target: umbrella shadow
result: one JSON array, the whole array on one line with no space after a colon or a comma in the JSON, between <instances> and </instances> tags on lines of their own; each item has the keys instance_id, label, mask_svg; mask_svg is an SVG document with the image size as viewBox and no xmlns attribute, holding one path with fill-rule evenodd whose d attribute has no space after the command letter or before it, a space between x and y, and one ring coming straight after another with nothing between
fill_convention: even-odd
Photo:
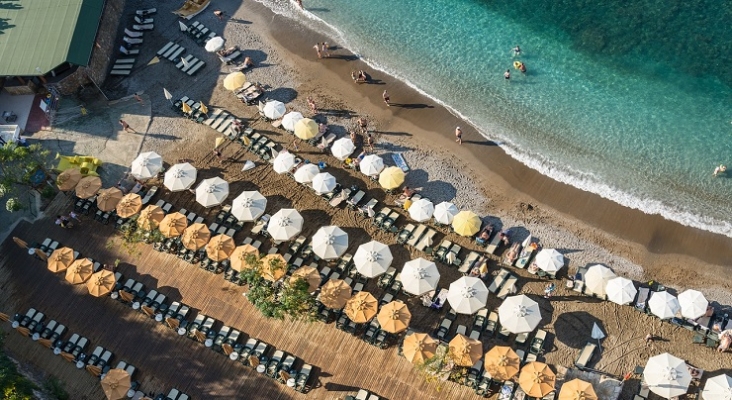
<instances>
[{"instance_id":1,"label":"umbrella shadow","mask_svg":"<svg viewBox=\"0 0 732 400\"><path fill-rule=\"evenodd\" d=\"M182 295L179 290L178 288L170 286L164 286L157 288L157 291L165 295L169 301L169 302L180 301L182 300Z\"/></svg>"},{"instance_id":2,"label":"umbrella shadow","mask_svg":"<svg viewBox=\"0 0 732 400\"><path fill-rule=\"evenodd\" d=\"M292 101L297 98L298 93L295 89L291 88L284 87L280 87L267 92L268 99L272 99L280 101L284 103L288 103Z\"/></svg>"},{"instance_id":3,"label":"umbrella shadow","mask_svg":"<svg viewBox=\"0 0 732 400\"><path fill-rule=\"evenodd\" d=\"M593 324L597 324L603 333L607 334L603 323L600 319L585 311L577 311L575 312L563 313L559 315L554 323L554 329L557 340L569 347L579 349L583 347L588 341L593 341L591 336Z\"/></svg>"},{"instance_id":4,"label":"umbrella shadow","mask_svg":"<svg viewBox=\"0 0 732 400\"><path fill-rule=\"evenodd\" d=\"M270 196L267 196L267 204L269 209L278 210L284 208L293 208L293 204L291 200L281 195L274 195Z\"/></svg>"}]
</instances>

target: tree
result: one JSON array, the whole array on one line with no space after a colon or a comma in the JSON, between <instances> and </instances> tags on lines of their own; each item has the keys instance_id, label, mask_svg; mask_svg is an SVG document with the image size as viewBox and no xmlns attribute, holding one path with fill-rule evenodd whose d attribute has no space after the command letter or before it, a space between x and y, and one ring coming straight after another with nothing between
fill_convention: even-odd
<instances>
[{"instance_id":1,"label":"tree","mask_svg":"<svg viewBox=\"0 0 732 400\"><path fill-rule=\"evenodd\" d=\"M34 173L40 169L47 173L49 162L49 151L45 149L39 144L32 144L28 146L22 146L17 143L7 143L0 148L0 197L11 194L20 187L31 188L35 189L31 179Z\"/></svg>"},{"instance_id":2,"label":"tree","mask_svg":"<svg viewBox=\"0 0 732 400\"><path fill-rule=\"evenodd\" d=\"M448 347L444 345L437 346L434 356L426 360L422 363L416 366L416 367L427 383L436 383L438 392L442 387L442 382L449 380L460 383L463 382L467 374L467 368L456 365L450 352Z\"/></svg>"},{"instance_id":3,"label":"tree","mask_svg":"<svg viewBox=\"0 0 732 400\"><path fill-rule=\"evenodd\" d=\"M0 352L0 394L3 399L16 400L31 400L33 397L33 391L36 387L33 383L24 376L19 373L15 364L4 352ZM0 348L4 348L3 344L4 338L4 333L0 333Z\"/></svg>"}]
</instances>

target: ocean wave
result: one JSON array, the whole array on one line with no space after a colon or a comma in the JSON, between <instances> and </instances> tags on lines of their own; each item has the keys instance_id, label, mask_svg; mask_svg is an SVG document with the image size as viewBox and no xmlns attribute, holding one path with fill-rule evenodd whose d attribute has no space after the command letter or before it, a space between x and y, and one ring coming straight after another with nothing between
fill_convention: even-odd
<instances>
[{"instance_id":1,"label":"ocean wave","mask_svg":"<svg viewBox=\"0 0 732 400\"><path fill-rule=\"evenodd\" d=\"M357 45L353 43L335 26L306 10L301 10L293 0L255 0L275 13L302 23L302 15L308 19L308 27L331 39L361 58L370 67L398 79L419 93L445 108L458 118L464 120L485 138L496 143L510 156L528 167L537 171L543 175L576 188L596 194L604 198L629 208L638 210L646 214L659 215L669 220L691 227L727 236L732 238L732 222L702 215L675 205L667 204L659 200L643 198L608 185L594 175L575 170L570 167L545 158L540 154L525 150L512 141L509 134L502 134L503 129L499 127L487 127L485 123L479 123L461 112L456 107L425 91L403 74L384 65L372 58L362 56Z\"/></svg>"}]
</instances>

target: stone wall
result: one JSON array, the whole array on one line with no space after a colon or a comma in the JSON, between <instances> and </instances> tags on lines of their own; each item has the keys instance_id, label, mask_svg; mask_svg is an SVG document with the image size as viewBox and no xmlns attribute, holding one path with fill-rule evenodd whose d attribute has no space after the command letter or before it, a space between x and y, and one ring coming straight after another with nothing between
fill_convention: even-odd
<instances>
[{"instance_id":1,"label":"stone wall","mask_svg":"<svg viewBox=\"0 0 732 400\"><path fill-rule=\"evenodd\" d=\"M106 0L90 62L89 67L80 67L70 75L59 82L52 85L63 95L69 95L74 94L81 85L89 83L89 76L97 85L101 86L106 78L108 70L117 46L117 35L119 28L120 21L124 16L125 0Z\"/></svg>"}]
</instances>

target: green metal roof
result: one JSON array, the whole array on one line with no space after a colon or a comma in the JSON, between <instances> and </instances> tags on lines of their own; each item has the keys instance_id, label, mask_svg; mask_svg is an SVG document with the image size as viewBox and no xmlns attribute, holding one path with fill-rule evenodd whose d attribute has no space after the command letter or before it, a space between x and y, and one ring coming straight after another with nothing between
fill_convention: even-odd
<instances>
[{"instance_id":1,"label":"green metal roof","mask_svg":"<svg viewBox=\"0 0 732 400\"><path fill-rule=\"evenodd\" d=\"M72 64L86 66L89 62L104 5L105 0L4 0L0 5L0 76L32 76L43 75L67 61Z\"/></svg>"}]
</instances>

